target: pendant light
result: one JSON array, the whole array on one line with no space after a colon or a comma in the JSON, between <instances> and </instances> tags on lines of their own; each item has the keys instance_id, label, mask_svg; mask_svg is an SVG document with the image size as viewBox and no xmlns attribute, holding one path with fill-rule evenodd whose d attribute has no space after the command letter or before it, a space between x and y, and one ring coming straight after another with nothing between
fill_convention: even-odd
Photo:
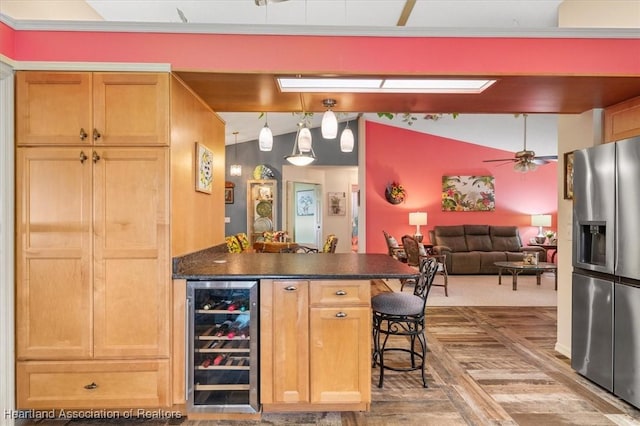
<instances>
[{"instance_id":1,"label":"pendant light","mask_svg":"<svg viewBox=\"0 0 640 426\"><path fill-rule=\"evenodd\" d=\"M310 132L308 128L301 122L298 125L298 130L295 137L293 149L291 155L283 157L289 162L294 165L299 166L305 166L310 164L316 159L315 154L311 145L311 141ZM300 148L300 144L303 139L303 129L310 133L308 138L309 146L308 144L309 151L303 151Z\"/></svg>"},{"instance_id":2,"label":"pendant light","mask_svg":"<svg viewBox=\"0 0 640 426\"><path fill-rule=\"evenodd\" d=\"M237 164L231 164L230 169L230 176L241 176L242 172L242 167L241 165L236 163ZM234 160L237 161L237 136L239 132L235 131L233 133L235 137L234 150Z\"/></svg>"},{"instance_id":3,"label":"pendant light","mask_svg":"<svg viewBox=\"0 0 640 426\"><path fill-rule=\"evenodd\" d=\"M260 151L271 151L273 146L273 135L271 130L268 125L268 120L267 113L265 113L265 125L261 130L259 134L259 147Z\"/></svg>"},{"instance_id":4,"label":"pendant light","mask_svg":"<svg viewBox=\"0 0 640 426\"><path fill-rule=\"evenodd\" d=\"M338 124L337 119L335 113L331 109L336 105L336 101L333 99L324 99L323 104L327 109L324 114L322 120L321 127L322 137L325 139L334 139L337 137L338 129Z\"/></svg>"},{"instance_id":5,"label":"pendant light","mask_svg":"<svg viewBox=\"0 0 640 426\"><path fill-rule=\"evenodd\" d=\"M341 134L340 141L340 147L342 152L352 152L354 147L354 136L352 131L349 127L349 122L348 120L346 126Z\"/></svg>"},{"instance_id":6,"label":"pendant light","mask_svg":"<svg viewBox=\"0 0 640 426\"><path fill-rule=\"evenodd\" d=\"M310 152L312 149L312 136L309 128L304 125L299 129L297 140L298 144L298 148L300 152Z\"/></svg>"}]
</instances>

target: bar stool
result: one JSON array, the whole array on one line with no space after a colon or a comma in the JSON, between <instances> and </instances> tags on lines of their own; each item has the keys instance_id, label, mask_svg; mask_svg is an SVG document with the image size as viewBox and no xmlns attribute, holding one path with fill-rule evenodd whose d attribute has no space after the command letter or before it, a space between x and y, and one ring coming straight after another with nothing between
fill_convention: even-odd
<instances>
[{"instance_id":1,"label":"bar stool","mask_svg":"<svg viewBox=\"0 0 640 426\"><path fill-rule=\"evenodd\" d=\"M425 257L420 260L419 274L412 294L404 293L382 293L372 298L373 323L373 348L372 367L380 366L379 388L383 387L384 370L407 371L421 370L423 387L428 387L425 374L425 363L427 348L425 333L425 315L426 301L436 273L438 268L438 261L433 258ZM404 367L385 365L384 355L390 352L405 352L409 354L410 360L410 367ZM403 347L387 347L387 343L390 336L405 336L409 338L409 348Z\"/></svg>"}]
</instances>

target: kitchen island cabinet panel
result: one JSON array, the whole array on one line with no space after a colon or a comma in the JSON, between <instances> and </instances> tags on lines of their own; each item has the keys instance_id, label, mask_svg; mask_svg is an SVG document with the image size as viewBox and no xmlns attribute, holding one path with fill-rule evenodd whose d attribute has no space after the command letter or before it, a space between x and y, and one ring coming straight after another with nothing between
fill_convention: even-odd
<instances>
[{"instance_id":1,"label":"kitchen island cabinet panel","mask_svg":"<svg viewBox=\"0 0 640 426\"><path fill-rule=\"evenodd\" d=\"M264 411L303 410L340 410L349 411L366 409L370 402L371 344L370 284L368 280L261 280L261 400Z\"/></svg>"}]
</instances>

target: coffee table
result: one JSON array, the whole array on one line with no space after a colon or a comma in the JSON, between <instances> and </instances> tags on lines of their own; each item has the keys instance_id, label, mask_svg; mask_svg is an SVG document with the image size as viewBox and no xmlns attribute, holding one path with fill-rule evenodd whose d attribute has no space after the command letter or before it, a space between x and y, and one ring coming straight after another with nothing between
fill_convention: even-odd
<instances>
[{"instance_id":1,"label":"coffee table","mask_svg":"<svg viewBox=\"0 0 640 426\"><path fill-rule=\"evenodd\" d=\"M505 270L511 273L513 278L512 282L513 290L517 291L517 279L518 275L525 271L535 271L537 285L541 285L541 274L546 271L553 271L555 279L555 290L557 290L557 265L554 263L540 262L536 265L529 264L525 264L521 261L500 261L493 264L499 268L498 272L499 284L500 286L502 282L502 271Z\"/></svg>"}]
</instances>

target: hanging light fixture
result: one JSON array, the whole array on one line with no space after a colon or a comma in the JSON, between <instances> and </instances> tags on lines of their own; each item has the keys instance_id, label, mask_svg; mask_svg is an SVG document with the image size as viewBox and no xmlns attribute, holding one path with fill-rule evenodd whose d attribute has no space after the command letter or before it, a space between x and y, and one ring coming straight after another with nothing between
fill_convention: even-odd
<instances>
[{"instance_id":1,"label":"hanging light fixture","mask_svg":"<svg viewBox=\"0 0 640 426\"><path fill-rule=\"evenodd\" d=\"M295 137L293 150L291 155L283 157L290 163L297 166L305 166L310 164L316 159L315 154L311 145L311 135L309 129L301 121L298 125L298 130ZM304 151L300 148L301 142L307 143L306 138L302 136L308 132L308 151ZM302 131L306 130L306 132Z\"/></svg>"},{"instance_id":2,"label":"hanging light fixture","mask_svg":"<svg viewBox=\"0 0 640 426\"><path fill-rule=\"evenodd\" d=\"M312 149L312 136L309 128L304 123L299 130L297 140L298 144L298 148L300 152L310 152Z\"/></svg>"},{"instance_id":3,"label":"hanging light fixture","mask_svg":"<svg viewBox=\"0 0 640 426\"><path fill-rule=\"evenodd\" d=\"M331 109L336 105L336 101L333 99L324 99L323 104L327 109L324 114L322 120L321 127L322 137L325 139L334 139L337 137L338 129L338 124L337 119L335 113Z\"/></svg>"},{"instance_id":4,"label":"hanging light fixture","mask_svg":"<svg viewBox=\"0 0 640 426\"><path fill-rule=\"evenodd\" d=\"M237 164L231 164L230 169L230 176L241 176L242 172L242 167L241 165L236 163ZM235 131L233 133L235 137L234 150L234 160L237 161L237 136L239 132Z\"/></svg>"},{"instance_id":5,"label":"hanging light fixture","mask_svg":"<svg viewBox=\"0 0 640 426\"><path fill-rule=\"evenodd\" d=\"M271 130L268 125L268 120L267 113L265 113L265 125L261 130L259 134L259 147L260 151L271 151L273 146L273 135Z\"/></svg>"},{"instance_id":6,"label":"hanging light fixture","mask_svg":"<svg viewBox=\"0 0 640 426\"><path fill-rule=\"evenodd\" d=\"M340 141L340 147L342 152L352 152L354 147L354 136L352 131L349 127L349 122L348 120L346 126L341 134Z\"/></svg>"}]
</instances>

